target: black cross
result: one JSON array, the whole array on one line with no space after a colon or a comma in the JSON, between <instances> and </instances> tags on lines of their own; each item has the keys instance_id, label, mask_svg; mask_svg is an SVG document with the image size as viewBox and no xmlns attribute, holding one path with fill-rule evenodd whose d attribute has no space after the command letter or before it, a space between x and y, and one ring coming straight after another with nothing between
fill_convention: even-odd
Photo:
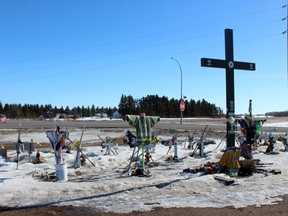
<instances>
[{"instance_id":1,"label":"black cross","mask_svg":"<svg viewBox=\"0 0 288 216\"><path fill-rule=\"evenodd\" d=\"M234 61L233 46L233 29L225 29L225 60L221 60L208 58L201 58L201 67L226 68L226 102L227 134L227 147L235 147L235 132L236 128L235 115L234 90L234 69L245 70L250 70L254 71L256 66L255 63L251 63Z\"/></svg>"}]
</instances>

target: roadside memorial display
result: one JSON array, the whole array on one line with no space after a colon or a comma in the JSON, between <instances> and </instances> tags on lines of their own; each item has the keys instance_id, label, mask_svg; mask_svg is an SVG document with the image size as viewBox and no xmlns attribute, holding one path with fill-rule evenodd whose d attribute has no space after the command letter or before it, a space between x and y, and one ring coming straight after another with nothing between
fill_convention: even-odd
<instances>
[{"instance_id":1,"label":"roadside memorial display","mask_svg":"<svg viewBox=\"0 0 288 216\"><path fill-rule=\"evenodd\" d=\"M20 135L21 135L20 130L21 126L21 122L19 125L18 132L18 137L17 141L14 146L15 151L16 149L16 154L17 170L18 170L20 158L20 154L23 153L25 152L23 151L28 151L28 160L30 163L30 155L31 155L34 150L35 152L35 146L33 142L33 139L31 139L31 142L22 142Z\"/></svg>"},{"instance_id":2,"label":"roadside memorial display","mask_svg":"<svg viewBox=\"0 0 288 216\"><path fill-rule=\"evenodd\" d=\"M239 160L241 155L241 151L240 148L234 147L230 147L225 150L219 162L220 172L227 173L229 173L234 176L238 175L239 170L240 168L240 164Z\"/></svg>"},{"instance_id":3,"label":"roadside memorial display","mask_svg":"<svg viewBox=\"0 0 288 216\"><path fill-rule=\"evenodd\" d=\"M130 148L134 148L137 143L137 140L135 135L129 130L127 130L123 139L123 143L129 145Z\"/></svg>"},{"instance_id":4,"label":"roadside memorial display","mask_svg":"<svg viewBox=\"0 0 288 216\"><path fill-rule=\"evenodd\" d=\"M276 138L271 134L273 133L270 133L268 142L268 146L265 153L270 154L272 154L276 143L277 142Z\"/></svg>"},{"instance_id":5,"label":"roadside memorial display","mask_svg":"<svg viewBox=\"0 0 288 216\"><path fill-rule=\"evenodd\" d=\"M44 161L41 155L40 150L41 149L38 149L36 154L36 158L34 163L37 164L45 162Z\"/></svg>"},{"instance_id":6,"label":"roadside memorial display","mask_svg":"<svg viewBox=\"0 0 288 216\"><path fill-rule=\"evenodd\" d=\"M128 123L132 126L136 128L136 137L137 143L134 148L128 168L129 171L134 156L137 154L137 159L139 156L139 151L141 147L142 151L142 152L140 156L142 156L141 167L142 168L136 170L139 170L131 174L135 173L135 175L143 176L148 175L147 171L145 174L145 157L144 153L145 145L147 145L151 143L153 138L152 133L152 128L156 123L160 121L160 117L158 116L146 116L144 112L139 115L126 115L125 118ZM137 147L138 148L137 152L135 152Z\"/></svg>"},{"instance_id":7,"label":"roadside memorial display","mask_svg":"<svg viewBox=\"0 0 288 216\"><path fill-rule=\"evenodd\" d=\"M178 159L179 161L178 154L178 134L176 130L174 129L173 143L174 149L174 155L173 160L177 161Z\"/></svg>"},{"instance_id":8,"label":"roadside memorial display","mask_svg":"<svg viewBox=\"0 0 288 216\"><path fill-rule=\"evenodd\" d=\"M69 132L67 131L60 131L60 127L58 126L57 125L56 130L46 131L47 138L49 139L51 145L53 150L54 150L55 160L56 164L62 164L64 163L63 152L62 154L62 149L65 144L65 139L67 138L68 140L69 136Z\"/></svg>"},{"instance_id":9,"label":"roadside memorial display","mask_svg":"<svg viewBox=\"0 0 288 216\"><path fill-rule=\"evenodd\" d=\"M173 145L174 149L174 156L169 156L167 157L167 161L171 161L171 160L175 162L182 162L183 160L183 158L179 158L178 155L178 133L174 128L173 132L174 130L173 134L174 133L171 139L167 142L165 143L168 143L169 148L166 154L167 156L170 151Z\"/></svg>"},{"instance_id":10,"label":"roadside memorial display","mask_svg":"<svg viewBox=\"0 0 288 216\"><path fill-rule=\"evenodd\" d=\"M177 137L178 135L174 129L174 133L171 139L165 143L168 143L169 148L166 154L167 156L170 151L173 145L174 147L174 156L172 158L173 160L177 160L178 158L178 151L177 153L178 148L177 150L178 140L177 142L178 137ZM168 144L163 143L166 145Z\"/></svg>"},{"instance_id":11,"label":"roadside memorial display","mask_svg":"<svg viewBox=\"0 0 288 216\"><path fill-rule=\"evenodd\" d=\"M241 155L241 156L245 158L246 159L252 159L252 151L257 149L260 141L261 139L261 133L262 127L266 119L263 119L253 118L252 111L252 101L250 98L249 102L249 106L248 111L249 109L249 115L244 115L246 116L242 119L238 119L235 121L239 123L241 132L244 137L245 138L240 141Z\"/></svg>"},{"instance_id":12,"label":"roadside memorial display","mask_svg":"<svg viewBox=\"0 0 288 216\"><path fill-rule=\"evenodd\" d=\"M82 162L81 155L81 147L83 136L85 129L85 125L84 125L82 130L80 140L76 142L76 146L77 150L76 156L73 167L76 168L80 168L81 166L81 160ZM70 141L70 138L69 140L73 146L73 142ZM82 159L85 160L85 159L86 158Z\"/></svg>"},{"instance_id":13,"label":"roadside memorial display","mask_svg":"<svg viewBox=\"0 0 288 216\"><path fill-rule=\"evenodd\" d=\"M286 151L287 153L288 149L288 131L287 131L284 137L283 142L285 149L284 147L284 151Z\"/></svg>"},{"instance_id":14,"label":"roadside memorial display","mask_svg":"<svg viewBox=\"0 0 288 216\"><path fill-rule=\"evenodd\" d=\"M233 29L225 29L225 60L218 59L206 58L201 58L201 66L203 67L218 68L222 68L226 70L226 108L227 112L226 115L227 123L226 121L227 143L226 141L227 148L235 146L235 122L228 120L235 117L235 111L234 88L234 69L242 70L246 70L255 71L256 67L255 63L234 61L233 35Z\"/></svg>"},{"instance_id":15,"label":"roadside memorial display","mask_svg":"<svg viewBox=\"0 0 288 216\"><path fill-rule=\"evenodd\" d=\"M62 149L65 144L65 139L69 139L69 132L67 131L60 131L60 127L58 126L57 125L56 130L48 131L46 131L47 138L49 139L51 145L53 150L54 150L55 162L56 162L55 167L56 171L56 175L59 181L67 181L68 179L67 170L67 166L64 161Z\"/></svg>"},{"instance_id":16,"label":"roadside memorial display","mask_svg":"<svg viewBox=\"0 0 288 216\"><path fill-rule=\"evenodd\" d=\"M158 194L169 194L176 198L172 202L182 200L192 187L191 195L208 194L204 197L215 202L215 194L222 197L224 189L229 206L229 196L238 197L244 196L251 191L251 184L256 187L255 193L247 202L254 200L258 203L259 196L256 192L262 189L261 198L269 194L275 195L274 186L279 186L281 190L285 189L286 170L285 161L287 153L281 151L284 147L278 136L286 134L287 128L282 128L274 124L275 119L268 122L266 129L278 127L273 134L277 140L274 151L281 150L278 155L264 154L267 146L261 143L254 155L255 159L248 160L240 158L240 168L237 176L229 176L230 173L219 173L219 161L224 148L219 148L213 151L225 133L222 127L219 129L213 126L225 123L225 119L218 119L210 125L211 119L203 119L197 126L198 132L193 130L194 141L199 139L206 125L209 125L204 134L212 127L207 137L216 139L216 145L205 145L205 157L188 157L179 164L172 159L174 155L174 146L171 147L171 160L167 161L165 156L169 146L165 145L156 145L155 153L145 151L145 173L141 173L142 169L134 169L134 160L129 173L122 172L128 165L133 148L126 145L119 144L118 156L104 156L100 152L102 148L99 144L98 133L106 143L105 137L110 137L117 140L122 139L126 131L130 127L126 121L121 128L112 128L115 124L111 122L111 128L105 130L97 128L90 129L90 124L84 135L82 145L83 151L93 162L97 163L96 169L86 162L80 169L73 169L76 153L76 149L67 139L64 144L73 146L72 154L66 154L66 146L63 150L63 155L68 168L69 183L61 184L56 176L54 155L49 152L50 144L42 129L28 129L29 133L23 133L21 127L21 141L30 135L36 140L42 143L35 151L34 158L38 148L41 153L38 158L44 159L44 163L34 164L28 163L28 154L22 155L19 164L20 171L16 171L16 163L10 159L16 157L16 152L13 148L13 142L9 145L8 160L2 159L1 164L3 184L9 183L10 189L3 188L2 195L4 203L13 204L12 200L8 203L10 191L18 191L13 189L14 185L18 188L26 187L20 192L27 201L31 196L31 192L38 188L39 197L46 197L47 193L52 195L43 200L36 199L32 201L37 205L44 203L51 204L51 197L55 200L68 200L70 206L79 203L95 205L92 199L103 199L100 204L119 201L118 193L123 198L136 199L143 207L150 203L162 202ZM187 156L192 151L184 147L182 142L191 131L192 124L183 129L172 126L170 119L167 124L160 122L153 127L153 132L157 131L160 140L171 139L174 134L173 128L177 128L178 144L178 157ZM76 145L81 135L81 125L73 128L69 136ZM12 134L7 134L4 140L17 140L17 130ZM87 193L84 198L81 188ZM72 193L78 197L70 199ZM51 194L51 188L58 193ZM59 126L66 131L66 126ZM80 189L72 185L80 185ZM211 187L214 191L211 196ZM257 158L260 163L255 163ZM106 126L106 121L102 124ZM137 131L131 127L132 131ZM238 133L240 128L238 124ZM237 188L237 192L233 189Z\"/></svg>"},{"instance_id":17,"label":"roadside memorial display","mask_svg":"<svg viewBox=\"0 0 288 216\"><path fill-rule=\"evenodd\" d=\"M102 142L101 143L102 150L101 151L103 155L111 155L112 152L114 156L115 155L118 155L117 148L118 150L118 143L116 143L115 138L113 141L111 137L107 136L105 140L107 141L104 141L98 134L98 136Z\"/></svg>"},{"instance_id":18,"label":"roadside memorial display","mask_svg":"<svg viewBox=\"0 0 288 216\"><path fill-rule=\"evenodd\" d=\"M194 133L190 132L192 133L189 133L187 137L188 145L188 149L193 150L194 148L194 143L195 145L194 138Z\"/></svg>"},{"instance_id":19,"label":"roadside memorial display","mask_svg":"<svg viewBox=\"0 0 288 216\"><path fill-rule=\"evenodd\" d=\"M199 155L200 157L204 157L205 155L204 148L205 150L205 144L210 144L211 142L212 141L207 141L206 139L208 135L211 130L211 128L207 131L206 132L208 125L206 125L206 126L202 133L200 138L196 140L193 141L193 145L196 144L195 148L192 153L191 151L190 157L191 156L192 158L196 153L198 149L199 151ZM192 144L191 142L190 146Z\"/></svg>"},{"instance_id":20,"label":"roadside memorial display","mask_svg":"<svg viewBox=\"0 0 288 216\"><path fill-rule=\"evenodd\" d=\"M83 153L82 148L82 142L83 136L85 129L85 125L83 125L83 128L81 133L80 140L75 142L71 140L69 136L66 136L66 139L71 143L69 144L77 148L77 151L73 167L76 169L81 167L81 164L85 162L87 160L95 167L96 165Z\"/></svg>"},{"instance_id":21,"label":"roadside memorial display","mask_svg":"<svg viewBox=\"0 0 288 216\"><path fill-rule=\"evenodd\" d=\"M0 156L3 156L6 160L7 158L7 150L3 145L0 150Z\"/></svg>"},{"instance_id":22,"label":"roadside memorial display","mask_svg":"<svg viewBox=\"0 0 288 216\"><path fill-rule=\"evenodd\" d=\"M95 167L97 166L84 154L82 150L79 146L81 145L81 142L79 141L78 140L75 144L69 137L68 140L70 141L70 145L71 144L75 147L77 147L77 153L79 150L79 155L77 156L76 154L76 158L74 163L74 167L75 169L78 168L80 168L80 166L78 167L77 163L78 164L79 162L80 164L86 160L87 160ZM76 166L75 165L76 163Z\"/></svg>"}]
</instances>

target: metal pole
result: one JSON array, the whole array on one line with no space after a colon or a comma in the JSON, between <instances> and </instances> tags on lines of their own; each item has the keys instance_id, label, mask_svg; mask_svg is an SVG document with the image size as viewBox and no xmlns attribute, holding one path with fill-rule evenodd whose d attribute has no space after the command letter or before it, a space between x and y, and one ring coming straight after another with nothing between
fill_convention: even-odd
<instances>
[{"instance_id":1,"label":"metal pole","mask_svg":"<svg viewBox=\"0 0 288 216\"><path fill-rule=\"evenodd\" d=\"M287 61L288 59L288 2L287 0L286 9L287 7L286 12L286 45L287 55L286 54ZM286 68L287 70L287 88L288 86L288 61L287 62Z\"/></svg>"},{"instance_id":2,"label":"metal pole","mask_svg":"<svg viewBox=\"0 0 288 216\"><path fill-rule=\"evenodd\" d=\"M286 30L282 32L282 34L286 34L286 44L287 50L286 48L287 52L287 56L286 54L287 62L286 60L287 64L286 66L287 66L286 70L287 68L287 88L288 86L288 4L287 4L281 7L284 8L286 7L286 17L281 20L284 21L286 20ZM288 3L288 1L286 2Z\"/></svg>"},{"instance_id":3,"label":"metal pole","mask_svg":"<svg viewBox=\"0 0 288 216\"><path fill-rule=\"evenodd\" d=\"M287 14L286 19L286 44L287 56L286 54L287 61L288 59L288 2L287 0L286 9L287 7L286 14ZM287 86L288 88L288 60L287 62L287 67L286 65L287 73Z\"/></svg>"},{"instance_id":4,"label":"metal pole","mask_svg":"<svg viewBox=\"0 0 288 216\"><path fill-rule=\"evenodd\" d=\"M249 110L248 110L250 114L249 127L253 126L252 125L252 101L250 98L249 103Z\"/></svg>"},{"instance_id":5,"label":"metal pole","mask_svg":"<svg viewBox=\"0 0 288 216\"><path fill-rule=\"evenodd\" d=\"M173 60L175 60L178 65L180 69L181 77L181 91L180 100L180 104L182 101L182 69L180 64L177 59L176 59L172 57L170 58ZM182 110L180 108L180 124L182 124L182 120L183 114Z\"/></svg>"}]
</instances>

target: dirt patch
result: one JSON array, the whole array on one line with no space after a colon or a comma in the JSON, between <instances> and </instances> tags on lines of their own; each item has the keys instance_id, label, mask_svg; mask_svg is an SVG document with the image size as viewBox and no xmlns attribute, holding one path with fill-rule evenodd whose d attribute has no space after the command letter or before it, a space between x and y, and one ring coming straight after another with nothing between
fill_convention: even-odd
<instances>
[{"instance_id":1,"label":"dirt patch","mask_svg":"<svg viewBox=\"0 0 288 216\"><path fill-rule=\"evenodd\" d=\"M193 215L194 216L220 216L224 215L235 216L249 215L260 216L266 215L281 216L287 215L288 207L288 196L283 196L283 201L277 204L273 205L266 205L258 207L255 206L251 206L243 208L226 207L220 208L211 208L207 207L203 208L155 208L148 212L135 211L127 214L122 213L106 212L100 212L96 209L91 208L68 206L42 206L30 208L26 208L0 207L0 214L4 216L25 216L38 215L53 216L57 215L66 216L77 215L88 216L92 215L99 216L175 216L173 215L189 216Z\"/></svg>"}]
</instances>

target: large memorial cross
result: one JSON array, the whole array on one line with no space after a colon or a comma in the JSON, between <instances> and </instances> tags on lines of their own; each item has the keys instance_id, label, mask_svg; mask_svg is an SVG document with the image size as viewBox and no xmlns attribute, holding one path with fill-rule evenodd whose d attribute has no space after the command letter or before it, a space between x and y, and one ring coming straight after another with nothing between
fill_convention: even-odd
<instances>
[{"instance_id":1,"label":"large memorial cross","mask_svg":"<svg viewBox=\"0 0 288 216\"><path fill-rule=\"evenodd\" d=\"M235 117L235 113L234 90L234 69L243 70L249 70L254 71L256 66L255 63L244 62L234 61L233 46L233 29L225 29L225 60L214 59L210 58L201 58L201 66L206 67L221 68L226 69L226 102L227 134L227 147L235 147L235 134L236 122L234 121Z\"/></svg>"}]
</instances>

